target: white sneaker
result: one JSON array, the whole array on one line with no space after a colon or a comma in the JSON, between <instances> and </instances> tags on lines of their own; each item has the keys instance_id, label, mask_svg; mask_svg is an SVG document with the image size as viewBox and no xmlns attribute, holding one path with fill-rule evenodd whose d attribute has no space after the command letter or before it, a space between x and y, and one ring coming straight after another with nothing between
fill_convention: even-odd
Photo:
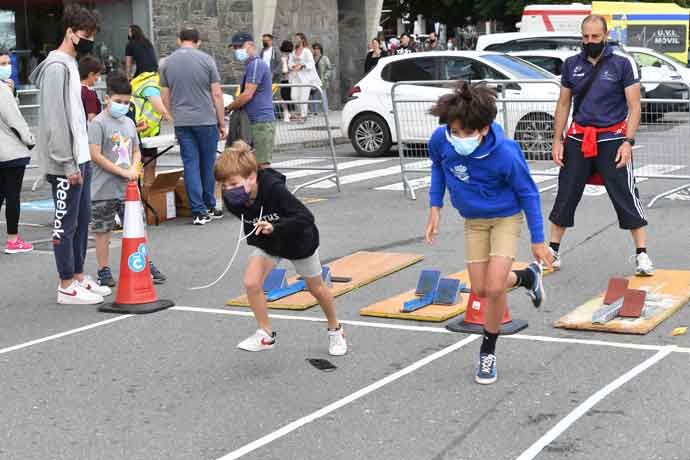
<instances>
[{"instance_id":1,"label":"white sneaker","mask_svg":"<svg viewBox=\"0 0 690 460\"><path fill-rule=\"evenodd\" d=\"M347 342L342 324L337 330L328 330L329 344L329 354L333 356L342 356L346 354L348 350Z\"/></svg>"},{"instance_id":2,"label":"white sneaker","mask_svg":"<svg viewBox=\"0 0 690 460\"><path fill-rule=\"evenodd\" d=\"M103 285L99 284L89 276L85 274L83 281L77 283L84 289L100 296L105 297L111 295L112 291L110 287Z\"/></svg>"},{"instance_id":3,"label":"white sneaker","mask_svg":"<svg viewBox=\"0 0 690 460\"><path fill-rule=\"evenodd\" d=\"M561 268L561 258L558 252L554 251L553 248L549 247L549 250L553 258L552 266L554 271L560 270Z\"/></svg>"},{"instance_id":4,"label":"white sneaker","mask_svg":"<svg viewBox=\"0 0 690 460\"><path fill-rule=\"evenodd\" d=\"M269 350L273 348L275 344L276 333L274 331L271 336L264 329L258 329L254 334L237 345L237 348L247 351L252 351L252 352Z\"/></svg>"},{"instance_id":5,"label":"white sneaker","mask_svg":"<svg viewBox=\"0 0 690 460\"><path fill-rule=\"evenodd\" d=\"M57 303L65 305L93 305L103 303L104 299L102 296L95 293L84 288L75 280L68 288L63 289L58 286L57 297Z\"/></svg>"},{"instance_id":6,"label":"white sneaker","mask_svg":"<svg viewBox=\"0 0 690 460\"><path fill-rule=\"evenodd\" d=\"M652 276L654 273L654 267L652 262L648 254L643 252L636 256L636 276Z\"/></svg>"}]
</instances>

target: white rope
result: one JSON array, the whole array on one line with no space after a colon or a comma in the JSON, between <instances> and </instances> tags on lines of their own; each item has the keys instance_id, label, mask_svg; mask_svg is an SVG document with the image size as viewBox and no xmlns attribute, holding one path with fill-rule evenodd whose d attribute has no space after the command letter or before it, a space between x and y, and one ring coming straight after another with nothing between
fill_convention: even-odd
<instances>
[{"instance_id":1,"label":"white rope","mask_svg":"<svg viewBox=\"0 0 690 460\"><path fill-rule=\"evenodd\" d=\"M245 216L241 215L241 223L239 231L237 243L233 254L227 266L220 276L214 281L206 285L196 287L188 288L190 290L200 290L209 288L213 286L219 282L227 273L231 267L239 251L240 246L241 242L248 238L256 232L258 223L261 222L263 215L263 205L260 209L259 217L253 229L250 233L243 237L242 234L244 226L244 217Z\"/></svg>"}]
</instances>

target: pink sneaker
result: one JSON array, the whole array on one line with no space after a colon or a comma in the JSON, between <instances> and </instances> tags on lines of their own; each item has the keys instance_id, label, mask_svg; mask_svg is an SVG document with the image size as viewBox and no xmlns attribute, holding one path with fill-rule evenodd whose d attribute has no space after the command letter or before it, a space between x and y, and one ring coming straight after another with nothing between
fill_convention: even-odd
<instances>
[{"instance_id":1,"label":"pink sneaker","mask_svg":"<svg viewBox=\"0 0 690 460\"><path fill-rule=\"evenodd\" d=\"M33 244L23 241L19 236L14 242L7 240L5 247L5 253L10 254L24 253L29 252L33 250Z\"/></svg>"}]
</instances>

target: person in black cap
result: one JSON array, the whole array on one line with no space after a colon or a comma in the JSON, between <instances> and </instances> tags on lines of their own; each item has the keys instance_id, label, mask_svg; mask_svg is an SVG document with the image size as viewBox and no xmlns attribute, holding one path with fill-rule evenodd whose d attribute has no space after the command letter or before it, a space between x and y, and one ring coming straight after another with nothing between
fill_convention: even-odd
<instances>
[{"instance_id":1,"label":"person in black cap","mask_svg":"<svg viewBox=\"0 0 690 460\"><path fill-rule=\"evenodd\" d=\"M234 50L234 58L238 61L246 64L245 72L241 85L241 93L228 108L230 111L242 108L247 114L250 121L252 142L258 164L263 168L268 167L272 160L272 155L275 133L275 117L272 96L272 73L270 68L258 54L253 38L248 32L238 32L232 38L231 45Z\"/></svg>"}]
</instances>

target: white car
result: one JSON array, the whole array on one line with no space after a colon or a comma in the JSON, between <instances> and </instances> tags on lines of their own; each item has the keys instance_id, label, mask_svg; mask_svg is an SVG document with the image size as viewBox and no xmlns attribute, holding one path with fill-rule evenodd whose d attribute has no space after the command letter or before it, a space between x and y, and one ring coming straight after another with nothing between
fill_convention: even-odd
<instances>
[{"instance_id":1,"label":"white car","mask_svg":"<svg viewBox=\"0 0 690 460\"><path fill-rule=\"evenodd\" d=\"M625 49L635 60L640 66L656 68L672 72L674 71L679 74L684 83L690 85L690 68L687 68L685 63L679 61L672 57L648 48L638 47L632 47L626 46Z\"/></svg>"},{"instance_id":2,"label":"white car","mask_svg":"<svg viewBox=\"0 0 690 460\"><path fill-rule=\"evenodd\" d=\"M477 51L487 51L510 52L525 51L538 49L547 50L552 50L571 49L576 51L581 49L582 40L581 35L577 33L561 32L510 32L508 33L499 33L482 35L478 37L476 48ZM614 40L609 40L610 43L617 47L618 42Z\"/></svg>"},{"instance_id":3,"label":"white car","mask_svg":"<svg viewBox=\"0 0 690 460\"><path fill-rule=\"evenodd\" d=\"M498 103L498 114L495 120L502 125L508 135L520 143L528 158L541 159L550 157L554 111L560 89L556 76L520 59L500 53L468 51L442 51L438 52L418 53L383 58L348 94L348 100L342 111L342 131L347 133L355 150L362 156L373 157L385 155L394 143L398 142L391 90L396 83L404 83L396 87L396 101L409 101L396 103L402 138L407 143L416 142L425 144L440 121L429 113L429 109L439 97L451 91L450 85L405 85L404 81L465 81L498 80L492 84L505 96L506 104ZM529 80L532 82L519 84L519 80Z\"/></svg>"},{"instance_id":4,"label":"white car","mask_svg":"<svg viewBox=\"0 0 690 460\"><path fill-rule=\"evenodd\" d=\"M662 64L658 58L652 58L654 51L644 48L626 47L624 52L627 57L636 61L632 64L639 66L642 84L644 88L644 95L645 99L688 100L688 89L683 83L683 77L677 70L669 65ZM556 75L561 76L561 68L566 59L578 53L578 51L563 49L559 50L536 50L512 52L507 53L530 62ZM659 103L653 102L646 102L643 108L643 114L645 121L652 121L661 117L665 112L688 111L688 104L680 101L678 104L666 102ZM690 69L686 69L688 73L690 78Z\"/></svg>"}]
</instances>

